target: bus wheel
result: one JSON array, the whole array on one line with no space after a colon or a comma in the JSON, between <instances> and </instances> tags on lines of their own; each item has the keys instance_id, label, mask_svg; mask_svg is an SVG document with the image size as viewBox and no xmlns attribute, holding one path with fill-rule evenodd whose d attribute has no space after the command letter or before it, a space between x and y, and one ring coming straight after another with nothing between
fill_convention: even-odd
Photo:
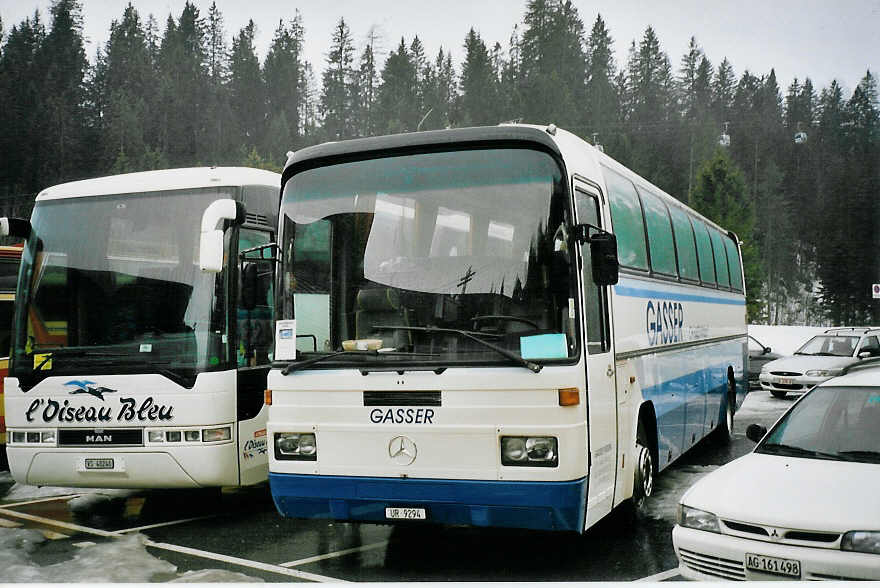
<instances>
[{"instance_id":1,"label":"bus wheel","mask_svg":"<svg viewBox=\"0 0 880 588\"><path fill-rule=\"evenodd\" d=\"M642 513L645 509L648 498L652 495L654 487L654 467L652 454L643 423L640 421L638 427L636 445L636 465L634 475L634 482L632 502L634 509L637 513Z\"/></svg>"}]
</instances>

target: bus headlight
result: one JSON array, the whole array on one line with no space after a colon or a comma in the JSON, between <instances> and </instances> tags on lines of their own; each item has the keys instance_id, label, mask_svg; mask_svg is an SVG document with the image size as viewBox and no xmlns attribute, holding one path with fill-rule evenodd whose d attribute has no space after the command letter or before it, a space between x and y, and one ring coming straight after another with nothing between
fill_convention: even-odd
<instances>
[{"instance_id":1,"label":"bus headlight","mask_svg":"<svg viewBox=\"0 0 880 588\"><path fill-rule=\"evenodd\" d=\"M851 531L844 534L841 541L841 550L876 554L880 554L880 531Z\"/></svg>"},{"instance_id":2,"label":"bus headlight","mask_svg":"<svg viewBox=\"0 0 880 588\"><path fill-rule=\"evenodd\" d=\"M501 437L501 455L502 465L511 466L554 467L558 465L557 441L556 437Z\"/></svg>"},{"instance_id":3,"label":"bus headlight","mask_svg":"<svg viewBox=\"0 0 880 588\"><path fill-rule=\"evenodd\" d=\"M205 442L226 441L231 439L231 427L219 427L221 428L202 429L202 441Z\"/></svg>"},{"instance_id":4,"label":"bus headlight","mask_svg":"<svg viewBox=\"0 0 880 588\"><path fill-rule=\"evenodd\" d=\"M683 504L679 504L677 516L677 522L680 526L700 530L711 532L720 533L720 529L716 515L712 513L687 506Z\"/></svg>"},{"instance_id":5,"label":"bus headlight","mask_svg":"<svg viewBox=\"0 0 880 588\"><path fill-rule=\"evenodd\" d=\"M279 432L274 435L275 458L279 460L289 460L316 461L317 457L316 437L314 433L297 433Z\"/></svg>"}]
</instances>

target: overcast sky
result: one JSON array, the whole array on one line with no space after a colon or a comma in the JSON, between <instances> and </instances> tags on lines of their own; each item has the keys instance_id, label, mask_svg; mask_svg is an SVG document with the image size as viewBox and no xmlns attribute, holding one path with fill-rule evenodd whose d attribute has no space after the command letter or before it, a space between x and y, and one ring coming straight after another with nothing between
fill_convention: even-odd
<instances>
[{"instance_id":1,"label":"overcast sky","mask_svg":"<svg viewBox=\"0 0 880 588\"><path fill-rule=\"evenodd\" d=\"M783 96L792 79L810 77L818 91L837 78L847 98L869 68L876 79L880 65L880 0L601 0L574 0L588 35L597 14L601 14L613 38L618 68L625 65L630 42L640 40L647 26L653 26L676 71L693 35L715 67L726 56L734 67L737 78L747 69L757 76L775 68ZM470 27L475 27L489 47L498 40L506 50L514 24L521 23L527 1L523 0L303 0L215 0L224 17L228 41L252 18L258 29L256 44L262 60L280 20L290 20L299 8L306 31L306 56L320 81L334 25L344 17L360 52L371 26L380 31L385 52L396 48L402 35L408 44L417 33L431 58L442 48L452 51L458 72L463 56L463 40ZM111 21L120 19L127 0L83 0L84 33L89 57L93 61L97 45L106 42ZM0 0L0 15L6 32L38 8L48 25L48 0ZM185 0L131 0L143 18L152 13L157 17L161 34L169 14L179 18ZM206 15L211 0L195 0L202 15Z\"/></svg>"}]
</instances>

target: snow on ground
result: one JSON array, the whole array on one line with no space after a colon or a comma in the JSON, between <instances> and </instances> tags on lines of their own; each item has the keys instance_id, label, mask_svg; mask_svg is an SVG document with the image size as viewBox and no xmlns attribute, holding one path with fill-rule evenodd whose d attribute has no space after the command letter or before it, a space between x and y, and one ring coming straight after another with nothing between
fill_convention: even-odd
<instances>
[{"instance_id":1,"label":"snow on ground","mask_svg":"<svg viewBox=\"0 0 880 588\"><path fill-rule=\"evenodd\" d=\"M144 546L144 536L140 534L128 535L105 542L86 545L78 549L71 559L41 566L34 562L32 555L47 539L37 530L0 528L0 580L4 583L26 582L35 583L142 583L154 581L179 582L262 582L262 579L235 572L216 569L199 570L178 574L176 566L151 555Z\"/></svg>"},{"instance_id":2,"label":"snow on ground","mask_svg":"<svg viewBox=\"0 0 880 588\"><path fill-rule=\"evenodd\" d=\"M748 333L764 345L771 347L772 351L784 355L791 355L810 338L823 332L830 327L792 326L770 325L748 325Z\"/></svg>"}]
</instances>

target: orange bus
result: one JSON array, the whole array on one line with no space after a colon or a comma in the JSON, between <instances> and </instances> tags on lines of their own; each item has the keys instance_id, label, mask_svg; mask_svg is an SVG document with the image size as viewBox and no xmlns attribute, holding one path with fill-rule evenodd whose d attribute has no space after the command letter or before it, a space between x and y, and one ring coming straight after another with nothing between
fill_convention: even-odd
<instances>
[{"instance_id":1,"label":"orange bus","mask_svg":"<svg viewBox=\"0 0 880 588\"><path fill-rule=\"evenodd\" d=\"M22 245L15 246L0 246L0 356L0 409L0 461L4 466L6 462L5 446L6 442L6 430L3 397L3 380L8 374L11 333L16 285L22 251Z\"/></svg>"}]
</instances>

